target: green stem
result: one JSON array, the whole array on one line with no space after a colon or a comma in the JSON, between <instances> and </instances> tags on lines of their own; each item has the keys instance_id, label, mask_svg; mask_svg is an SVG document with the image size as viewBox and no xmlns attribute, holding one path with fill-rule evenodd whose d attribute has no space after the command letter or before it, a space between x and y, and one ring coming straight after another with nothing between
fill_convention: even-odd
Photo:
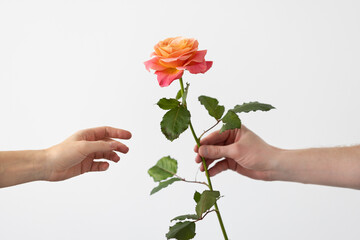
<instances>
[{"instance_id":1,"label":"green stem","mask_svg":"<svg viewBox=\"0 0 360 240\"><path fill-rule=\"evenodd\" d=\"M207 165L204 158L202 157L201 156L203 167L204 165L205 172L207 179L209 187L210 190L213 191L213 189L210 177L208 171ZM192 124L190 120L190 128L193 136L195 140L198 147L202 146L200 145L200 141L198 137L197 137Z\"/></svg>"},{"instance_id":2,"label":"green stem","mask_svg":"<svg viewBox=\"0 0 360 240\"><path fill-rule=\"evenodd\" d=\"M225 240L228 240L228 238L219 209L217 203L216 204L215 202L214 207L216 211L219 223ZM213 191L213 189L210 177L208 171L207 165L204 157L201 157L203 166L204 168L208 183L208 186L211 191ZM201 146L200 141L196 134L192 124L190 120L190 122L189 125L193 136L195 140L198 147L200 147ZM182 78L179 79L180 82L181 90L183 97L183 105L187 108L185 96L184 98L184 87Z\"/></svg>"},{"instance_id":3,"label":"green stem","mask_svg":"<svg viewBox=\"0 0 360 240\"><path fill-rule=\"evenodd\" d=\"M182 101L185 107L186 107L186 98L184 94L184 87L182 78L180 78L179 81L180 81L181 93L182 97Z\"/></svg>"}]
</instances>

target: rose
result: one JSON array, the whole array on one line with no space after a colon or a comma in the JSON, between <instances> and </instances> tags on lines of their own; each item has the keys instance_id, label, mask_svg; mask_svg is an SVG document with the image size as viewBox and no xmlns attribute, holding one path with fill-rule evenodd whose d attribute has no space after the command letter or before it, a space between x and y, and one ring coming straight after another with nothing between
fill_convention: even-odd
<instances>
[{"instance_id":1,"label":"rose","mask_svg":"<svg viewBox=\"0 0 360 240\"><path fill-rule=\"evenodd\" d=\"M203 73L207 72L211 68L213 61L205 61L205 56L208 50L202 50L198 51L198 41L192 38L177 37L173 38L168 38L163 41L161 41L157 44L154 47L155 52L152 53L153 58L149 60L144 63L147 70L154 69L160 86L163 87L169 86L173 81L182 77L184 70L188 70L191 74Z\"/></svg>"}]
</instances>

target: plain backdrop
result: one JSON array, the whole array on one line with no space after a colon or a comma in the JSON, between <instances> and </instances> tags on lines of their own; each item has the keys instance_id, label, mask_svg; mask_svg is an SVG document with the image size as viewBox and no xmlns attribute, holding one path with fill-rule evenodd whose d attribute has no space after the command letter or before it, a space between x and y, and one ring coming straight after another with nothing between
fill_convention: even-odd
<instances>
[{"instance_id":1,"label":"plain backdrop","mask_svg":"<svg viewBox=\"0 0 360 240\"><path fill-rule=\"evenodd\" d=\"M58 143L79 129L107 125L132 130L133 140L126 141L131 151L117 164L112 164L107 172L88 174L62 182L34 182L0 190L0 238L4 240L21 239L52 240L73 239L164 239L172 218L178 215L194 212L193 192L204 188L179 182L150 197L150 190L156 186L146 171L162 157L169 155L179 160L179 174L189 179L205 180L194 161L193 140L189 131L171 144L161 133L159 125L163 112L155 104L160 97L174 97L179 87L177 82L166 88L159 88L154 74L146 71L142 62L148 60L155 43L168 37L178 36L193 37L199 40L200 48L209 50L205 59L215 61L212 69L204 75L184 74L184 80L191 83L188 103L196 131L200 133L214 123L197 100L198 95L204 94L215 97L228 108L241 103L256 100L274 105L277 109L266 113L255 113L240 115L243 123L272 145L286 149L351 145L360 143L360 95L360 2L355 0L336 1L332 0L274 0L229 1L191 0L176 1L166 0L114 0L28 1L0 0L0 150L43 149ZM308 239L360 239L360 191L295 183L255 181L228 171L213 178L214 187L224 195L219 204L230 239L258 240L263 239L299 240ZM209 216L197 225L197 239L223 239L215 214Z\"/></svg>"}]
</instances>

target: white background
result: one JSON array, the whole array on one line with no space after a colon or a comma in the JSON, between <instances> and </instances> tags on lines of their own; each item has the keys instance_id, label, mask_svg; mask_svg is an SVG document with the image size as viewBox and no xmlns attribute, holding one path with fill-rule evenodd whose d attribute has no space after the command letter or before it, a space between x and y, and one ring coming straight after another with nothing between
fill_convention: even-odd
<instances>
[{"instance_id":1,"label":"white background","mask_svg":"<svg viewBox=\"0 0 360 240\"><path fill-rule=\"evenodd\" d=\"M208 49L207 60L214 60L213 68L204 75L184 75L185 81L191 82L189 101L193 121L198 134L213 123L196 99L201 94L217 97L227 108L242 102L256 100L273 104L277 109L267 113L254 113L241 116L243 123L272 145L287 149L359 144L360 123L360 82L360 2L355 0L255 1L164 0L92 1L14 1L0 0L0 150L41 149L58 143L77 130L90 127L109 125L131 130L134 138L127 142L131 151L105 173L89 174L58 183L34 182L0 190L0 238L4 240L13 239L128 239L165 239L171 217L194 212L193 191L202 187L178 183L150 197L149 192L156 185L147 174L147 170L161 157L169 154L179 160L179 174L192 180L198 174L192 149L195 144L189 131L173 143L168 142L158 129L163 112L154 105L159 98L175 96L179 86L177 82L167 88L159 88L155 75L146 71L142 62L148 59L153 47L158 41L171 36L182 36L198 38L201 49ZM225 196L219 203L230 239L258 240L263 239L360 239L360 191L294 183L253 181L229 171L213 178L213 184ZM197 239L223 239L215 214L197 224ZM205 179L199 172L198 179Z\"/></svg>"}]
</instances>

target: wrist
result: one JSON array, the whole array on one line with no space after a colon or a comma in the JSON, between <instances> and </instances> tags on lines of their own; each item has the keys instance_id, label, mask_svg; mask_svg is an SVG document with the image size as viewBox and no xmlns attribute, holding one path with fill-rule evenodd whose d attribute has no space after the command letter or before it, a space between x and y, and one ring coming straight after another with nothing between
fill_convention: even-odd
<instances>
[{"instance_id":1,"label":"wrist","mask_svg":"<svg viewBox=\"0 0 360 240\"><path fill-rule=\"evenodd\" d=\"M42 149L44 150L38 150L34 151L34 155L32 164L33 164L34 181L35 180L47 180L47 174L48 170L47 163L47 149Z\"/></svg>"},{"instance_id":2,"label":"wrist","mask_svg":"<svg viewBox=\"0 0 360 240\"><path fill-rule=\"evenodd\" d=\"M313 168L312 161L306 161L303 159L307 159L303 154L307 155L306 151L302 150L290 150L280 149L277 153L275 157L276 161L276 166L273 172L273 181L289 181L294 182L309 183L308 177L314 169Z\"/></svg>"},{"instance_id":3,"label":"wrist","mask_svg":"<svg viewBox=\"0 0 360 240\"><path fill-rule=\"evenodd\" d=\"M44 151L43 153L44 159L42 173L43 180L48 181L53 181L52 178L52 177L54 170L54 162L56 158L57 154L56 147L55 146L42 150Z\"/></svg>"},{"instance_id":4,"label":"wrist","mask_svg":"<svg viewBox=\"0 0 360 240\"><path fill-rule=\"evenodd\" d=\"M285 157L288 153L289 150L282 149L274 147L273 147L270 156L269 154L269 159L271 163L270 168L270 170L268 172L268 180L271 181L275 181L284 180L286 172L284 169L284 159L286 159L286 157Z\"/></svg>"}]
</instances>

